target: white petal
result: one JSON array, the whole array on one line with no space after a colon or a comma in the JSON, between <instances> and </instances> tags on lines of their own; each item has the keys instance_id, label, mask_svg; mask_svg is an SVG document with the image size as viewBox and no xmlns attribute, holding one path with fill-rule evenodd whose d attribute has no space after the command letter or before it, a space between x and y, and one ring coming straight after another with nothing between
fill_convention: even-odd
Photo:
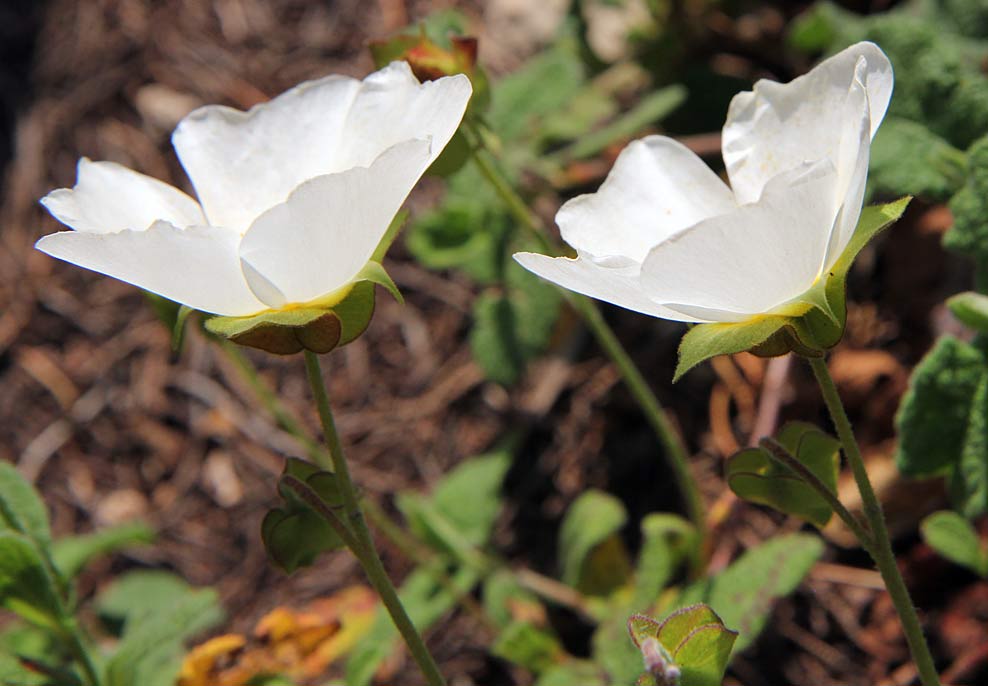
<instances>
[{"instance_id":1,"label":"white petal","mask_svg":"<svg viewBox=\"0 0 988 686\"><path fill-rule=\"evenodd\" d=\"M857 135L861 100L848 97L856 76L858 60L864 60L866 67L860 78L867 92L871 137L875 133L886 111L892 88L892 67L885 54L873 43L861 42L826 60L809 72L785 85L761 79L752 92L739 93L732 101L723 133L723 154L733 189L739 203L755 202L769 180L780 173L805 163L827 158L834 162L843 179L853 167L855 158L840 160L841 142L845 135Z\"/></svg>"},{"instance_id":2,"label":"white petal","mask_svg":"<svg viewBox=\"0 0 988 686\"><path fill-rule=\"evenodd\" d=\"M413 140L396 145L377 158L369 168L358 167L341 173L321 176L304 183L286 201L261 215L244 236L240 251L249 283L259 297L275 308L288 303L305 303L329 294L350 282L367 263L407 195L430 162L429 141Z\"/></svg>"},{"instance_id":3,"label":"white petal","mask_svg":"<svg viewBox=\"0 0 988 686\"><path fill-rule=\"evenodd\" d=\"M97 233L110 233L126 229L145 230L157 220L167 221L180 227L205 224L199 204L177 188L113 162L94 162L82 157L77 164L77 184L71 189L56 189L40 201L56 219L78 231Z\"/></svg>"},{"instance_id":4,"label":"white petal","mask_svg":"<svg viewBox=\"0 0 988 686\"><path fill-rule=\"evenodd\" d=\"M332 169L334 151L339 147L343 121L360 87L358 80L340 76L329 77L304 83L246 112L223 106L208 106L197 109L180 122L172 137L174 147L195 188L210 223L229 227L242 233L260 213L285 200L290 192L304 180L327 173Z\"/></svg>"},{"instance_id":5,"label":"white petal","mask_svg":"<svg viewBox=\"0 0 988 686\"><path fill-rule=\"evenodd\" d=\"M209 106L196 110L180 123L173 136L173 143L211 222L244 231L263 212L284 201L292 191L304 181L357 166L367 166L393 144L415 138L433 138L432 159L438 155L454 133L464 113L471 91L469 80L463 74L419 85L405 63L396 63L367 77L363 82L338 75L304 83L245 113L228 107Z\"/></svg>"},{"instance_id":6,"label":"white petal","mask_svg":"<svg viewBox=\"0 0 988 686\"><path fill-rule=\"evenodd\" d=\"M461 74L419 84L406 62L394 62L366 78L346 117L342 147L337 154L334 172L354 166L367 166L384 151L396 144L411 139L432 139L430 162L440 154L458 128L472 93L472 87L468 78Z\"/></svg>"},{"instance_id":7,"label":"white petal","mask_svg":"<svg viewBox=\"0 0 988 686\"><path fill-rule=\"evenodd\" d=\"M212 227L197 226L181 229L165 222L157 222L144 231L123 230L117 233L95 233L76 231L61 232L43 237L35 244L38 249L52 256L116 278L198 310L227 316L241 316L253 314L265 309L249 289L241 271L237 250L240 237L232 232Z\"/></svg>"},{"instance_id":8,"label":"white petal","mask_svg":"<svg viewBox=\"0 0 988 686\"><path fill-rule=\"evenodd\" d=\"M771 180L758 204L741 206L732 214L708 219L677 235L653 249L643 264L641 280L651 299L673 307L702 308L707 312L720 311L735 314L722 321L734 321L745 316L765 313L807 291L820 273L836 214L831 200L836 182L836 171L828 160Z\"/></svg>"},{"instance_id":9,"label":"white petal","mask_svg":"<svg viewBox=\"0 0 988 686\"><path fill-rule=\"evenodd\" d=\"M555 258L535 253L516 253L513 258L522 266L540 277L569 290L641 313L662 318L680 321L705 321L681 314L651 300L642 288L636 275L629 275L628 270L608 268L585 257L574 259L559 257Z\"/></svg>"},{"instance_id":10,"label":"white petal","mask_svg":"<svg viewBox=\"0 0 988 686\"><path fill-rule=\"evenodd\" d=\"M579 196L564 204L555 216L564 240L578 250L597 256L622 256L640 263L651 248L678 232L703 219L732 211L736 206L731 191L701 159L679 142L663 136L650 136L631 143L620 154L607 178L596 193Z\"/></svg>"},{"instance_id":11,"label":"white petal","mask_svg":"<svg viewBox=\"0 0 988 686\"><path fill-rule=\"evenodd\" d=\"M859 114L856 130L849 119L848 130L842 141L840 156L841 171L839 184L837 190L838 198L842 205L830 239L824 269L829 269L840 255L852 237L862 210L870 157L871 125L871 114L867 91L863 80L866 76L867 65L860 58L856 66L856 76L849 94L849 110L857 110Z\"/></svg>"}]
</instances>

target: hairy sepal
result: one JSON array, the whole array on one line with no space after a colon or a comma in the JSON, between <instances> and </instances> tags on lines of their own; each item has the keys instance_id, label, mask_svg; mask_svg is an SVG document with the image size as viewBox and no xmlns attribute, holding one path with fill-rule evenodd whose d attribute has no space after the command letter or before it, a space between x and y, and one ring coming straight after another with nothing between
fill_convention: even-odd
<instances>
[{"instance_id":1,"label":"hairy sepal","mask_svg":"<svg viewBox=\"0 0 988 686\"><path fill-rule=\"evenodd\" d=\"M316 305L266 311L249 317L212 317L204 323L208 331L238 344L256 348L275 354L288 355L305 350L321 354L327 353L356 339L368 327L375 308L375 283L383 285L392 293L398 293L396 287L379 263L371 262L342 299L331 305Z\"/></svg>"}]
</instances>

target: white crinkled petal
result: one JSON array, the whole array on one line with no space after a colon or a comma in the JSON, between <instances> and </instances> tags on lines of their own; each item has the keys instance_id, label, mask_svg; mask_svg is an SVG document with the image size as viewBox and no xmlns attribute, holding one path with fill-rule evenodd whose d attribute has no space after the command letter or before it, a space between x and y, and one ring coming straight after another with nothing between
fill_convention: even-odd
<instances>
[{"instance_id":1,"label":"white crinkled petal","mask_svg":"<svg viewBox=\"0 0 988 686\"><path fill-rule=\"evenodd\" d=\"M864 200L870 156L871 117L867 93L863 81L867 66L860 59L856 68L856 77L848 97L849 105L848 109L859 113L856 131L849 119L848 130L842 142L841 163L847 170L837 191L839 200L843 203L828 244L828 250L824 268L829 269L839 257L851 239L860 217ZM864 102L863 106L854 101Z\"/></svg>"},{"instance_id":2,"label":"white crinkled petal","mask_svg":"<svg viewBox=\"0 0 988 686\"><path fill-rule=\"evenodd\" d=\"M288 200L261 215L242 238L240 254L248 281L258 297L272 307L280 307L289 303L306 303L330 294L349 283L367 263L408 194L426 168L431 158L429 141L412 140L394 146L379 157L367 168L359 167L335 174L321 176L304 183L289 196Z\"/></svg>"},{"instance_id":3,"label":"white crinkled petal","mask_svg":"<svg viewBox=\"0 0 988 686\"><path fill-rule=\"evenodd\" d=\"M847 103L856 76L861 79L867 93L871 137L875 133L884 116L891 94L893 78L891 64L883 52L873 43L863 42L854 45L826 60L809 72L786 84L763 80L757 82L753 91L740 93L732 100L723 133L722 149L732 187L739 204L757 201L768 181L780 173L805 163L827 158L835 163L843 188L847 188L858 156L841 155L842 139L849 134L857 138L862 102ZM856 68L859 60L864 60L866 66L862 74Z\"/></svg>"},{"instance_id":4,"label":"white crinkled petal","mask_svg":"<svg viewBox=\"0 0 988 686\"><path fill-rule=\"evenodd\" d=\"M54 190L40 201L56 219L80 232L99 233L112 233L127 229L139 231L146 229L159 219L180 227L203 225L205 221L198 203L177 188L113 162L93 162L86 158L80 158L77 168L77 181L75 187Z\"/></svg>"},{"instance_id":5,"label":"white crinkled petal","mask_svg":"<svg viewBox=\"0 0 988 686\"><path fill-rule=\"evenodd\" d=\"M564 240L577 250L600 256L622 256L640 263L652 247L703 219L732 211L736 206L731 190L699 157L679 142L663 136L651 136L630 143L620 154L607 178L597 192L577 197L565 203L555 217Z\"/></svg>"},{"instance_id":6,"label":"white crinkled petal","mask_svg":"<svg viewBox=\"0 0 988 686\"><path fill-rule=\"evenodd\" d=\"M335 172L355 166L367 166L383 152L396 144L412 139L432 139L431 162L440 154L459 127L472 93L472 87L469 78L462 74L419 83L406 62L394 62L367 77L347 114L341 148L335 154Z\"/></svg>"},{"instance_id":7,"label":"white crinkled petal","mask_svg":"<svg viewBox=\"0 0 988 686\"><path fill-rule=\"evenodd\" d=\"M574 259L559 257L555 258L535 253L515 253L514 258L521 266L542 278L569 290L637 312L666 319L681 321L701 321L675 311L651 300L645 292L636 275L626 269L605 267L583 256Z\"/></svg>"},{"instance_id":8,"label":"white crinkled petal","mask_svg":"<svg viewBox=\"0 0 988 686\"><path fill-rule=\"evenodd\" d=\"M211 224L231 227L242 234L262 212L285 200L290 192L304 180L330 172L343 130L343 122L360 87L359 80L335 75L302 84L246 112L223 106L205 106L194 111L181 121L172 136L173 144Z\"/></svg>"},{"instance_id":9,"label":"white crinkled petal","mask_svg":"<svg viewBox=\"0 0 988 686\"><path fill-rule=\"evenodd\" d=\"M693 308L692 313L721 311L732 314L728 322L769 311L809 290L821 271L829 237L836 215L831 200L837 180L835 168L828 160L772 179L757 204L742 206L731 214L705 220L654 248L643 263L641 281L650 298L674 308Z\"/></svg>"},{"instance_id":10,"label":"white crinkled petal","mask_svg":"<svg viewBox=\"0 0 988 686\"><path fill-rule=\"evenodd\" d=\"M282 202L304 181L323 175L340 172L354 166L367 166L395 143L415 138L433 140L432 157L438 156L459 125L471 93L470 81L462 74L419 85L406 63L395 63L361 81L343 76L332 76L302 84L245 113L228 107L208 106L194 111L178 125L172 141L211 223L234 227L243 233L260 214Z\"/></svg>"},{"instance_id":11,"label":"white crinkled petal","mask_svg":"<svg viewBox=\"0 0 988 686\"><path fill-rule=\"evenodd\" d=\"M181 229L160 220L144 231L125 230L116 233L62 232L46 236L37 242L36 247L49 255L116 278L198 310L221 315L242 316L253 314L265 309L248 287L241 270L237 250L240 237L234 232L213 227L197 226Z\"/></svg>"}]
</instances>

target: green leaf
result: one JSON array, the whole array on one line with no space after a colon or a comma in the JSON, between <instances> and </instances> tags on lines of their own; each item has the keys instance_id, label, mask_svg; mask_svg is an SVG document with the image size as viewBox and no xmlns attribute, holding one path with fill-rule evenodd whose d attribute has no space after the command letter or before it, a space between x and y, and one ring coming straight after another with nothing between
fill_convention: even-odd
<instances>
[{"instance_id":1,"label":"green leaf","mask_svg":"<svg viewBox=\"0 0 988 686\"><path fill-rule=\"evenodd\" d=\"M651 606L673 578L677 570L686 560L693 548L697 544L695 528L682 517L666 513L650 513L641 520L642 544L636 569L632 606L636 610L642 610Z\"/></svg>"},{"instance_id":2,"label":"green leaf","mask_svg":"<svg viewBox=\"0 0 988 686\"><path fill-rule=\"evenodd\" d=\"M341 509L343 498L335 475L299 458L288 458L277 488L284 501L284 507L270 510L262 520L261 535L270 560L289 575L300 567L311 565L321 554L341 548L345 544L333 526L300 495L287 484L289 480L301 482L311 490L327 508L334 510ZM340 522L346 525L341 517Z\"/></svg>"},{"instance_id":3,"label":"green leaf","mask_svg":"<svg viewBox=\"0 0 988 686\"><path fill-rule=\"evenodd\" d=\"M55 541L52 547L52 556L55 567L67 578L74 578L89 561L96 557L108 554L125 547L151 543L155 536L155 531L145 523L131 522L108 528L89 534L65 537Z\"/></svg>"},{"instance_id":4,"label":"green leaf","mask_svg":"<svg viewBox=\"0 0 988 686\"><path fill-rule=\"evenodd\" d=\"M750 646L764 628L776 600L793 592L822 554L824 546L818 537L804 534L790 534L774 538L748 551L717 576L696 582L685 589L678 600L680 607L702 602L711 606L727 626L738 630L739 636L735 649L741 651Z\"/></svg>"},{"instance_id":5,"label":"green leaf","mask_svg":"<svg viewBox=\"0 0 988 686\"><path fill-rule=\"evenodd\" d=\"M145 686L164 686L173 684L180 668L184 640L220 623L224 617L216 592L211 589L195 589L173 575L150 572L134 572L118 580L97 599L101 613L123 616L123 635L115 653L105 666L105 686L131 686L136 683Z\"/></svg>"},{"instance_id":6,"label":"green leaf","mask_svg":"<svg viewBox=\"0 0 988 686\"><path fill-rule=\"evenodd\" d=\"M967 430L958 463L953 473L950 485L951 496L955 507L968 517L973 518L988 511L988 373L981 380L971 403Z\"/></svg>"},{"instance_id":7,"label":"green leaf","mask_svg":"<svg viewBox=\"0 0 988 686\"><path fill-rule=\"evenodd\" d=\"M614 143L634 137L649 125L666 117L676 109L686 100L687 92L685 88L679 85L672 85L650 93L639 101L636 106L606 126L581 136L578 141L552 157L563 161L586 158L597 154Z\"/></svg>"},{"instance_id":8,"label":"green leaf","mask_svg":"<svg viewBox=\"0 0 988 686\"><path fill-rule=\"evenodd\" d=\"M797 474L788 467L776 461L767 449L759 447L742 450L729 458L726 471L728 486L742 499L771 507L781 512L799 517L819 528L826 526L832 515L831 505ZM793 421L782 428L777 437L778 442L822 482L836 495L840 458L840 442L808 424Z\"/></svg>"},{"instance_id":9,"label":"green leaf","mask_svg":"<svg viewBox=\"0 0 988 686\"><path fill-rule=\"evenodd\" d=\"M431 500L438 513L445 517L472 546L481 546L487 543L502 504L500 495L503 480L512 462L512 452L506 448L497 451L465 460L444 477L436 487Z\"/></svg>"},{"instance_id":10,"label":"green leaf","mask_svg":"<svg viewBox=\"0 0 988 686\"><path fill-rule=\"evenodd\" d=\"M515 612L523 608L532 608L537 612L541 611L541 604L538 598L530 591L520 585L513 571L508 569L498 569L485 578L482 587L482 597L484 610L487 615L499 628L503 628L514 621Z\"/></svg>"},{"instance_id":11,"label":"green leaf","mask_svg":"<svg viewBox=\"0 0 988 686\"><path fill-rule=\"evenodd\" d=\"M933 201L944 202L964 184L966 176L966 156L922 124L897 117L886 117L872 143L868 183L869 193L890 196L917 195Z\"/></svg>"},{"instance_id":12,"label":"green leaf","mask_svg":"<svg viewBox=\"0 0 988 686\"><path fill-rule=\"evenodd\" d=\"M920 525L922 535L927 544L947 559L974 572L983 577L988 577L988 548L981 540L972 524L958 513L951 511L940 511L927 516Z\"/></svg>"},{"instance_id":13,"label":"green leaf","mask_svg":"<svg viewBox=\"0 0 988 686\"><path fill-rule=\"evenodd\" d=\"M500 80L493 87L488 120L495 131L506 140L510 141L534 134L537 130L538 119L559 109L578 93L585 80L585 68L579 54L576 41L570 38L556 41L550 49L527 61L522 68Z\"/></svg>"},{"instance_id":14,"label":"green leaf","mask_svg":"<svg viewBox=\"0 0 988 686\"><path fill-rule=\"evenodd\" d=\"M896 423L899 442L896 459L899 470L909 476L929 476L948 473L958 465L965 445L969 442L969 429L972 419L972 409L976 393L988 374L988 366L982 353L972 346L951 337L942 337L916 368L897 414Z\"/></svg>"},{"instance_id":15,"label":"green leaf","mask_svg":"<svg viewBox=\"0 0 988 686\"><path fill-rule=\"evenodd\" d=\"M710 624L694 629L683 641L672 655L681 671L680 686L720 686L722 682L738 633L730 630L719 624Z\"/></svg>"},{"instance_id":16,"label":"green leaf","mask_svg":"<svg viewBox=\"0 0 988 686\"><path fill-rule=\"evenodd\" d=\"M564 663L554 666L542 674L535 683L535 686L607 686L612 683L606 679L599 667L591 662L583 660L569 660Z\"/></svg>"},{"instance_id":17,"label":"green leaf","mask_svg":"<svg viewBox=\"0 0 988 686\"><path fill-rule=\"evenodd\" d=\"M96 610L102 621L116 633L120 634L128 620L138 622L142 616L161 612L176 598L190 591L192 587L180 577L165 570L139 569L127 573L119 577L99 593L95 601Z\"/></svg>"},{"instance_id":18,"label":"green leaf","mask_svg":"<svg viewBox=\"0 0 988 686\"><path fill-rule=\"evenodd\" d=\"M57 584L36 545L24 535L9 530L0 532L0 605L17 614L26 620L40 626L51 628L58 626L64 611Z\"/></svg>"},{"instance_id":19,"label":"green leaf","mask_svg":"<svg viewBox=\"0 0 988 686\"><path fill-rule=\"evenodd\" d=\"M512 263L505 269L510 282L505 293L490 291L479 296L473 304L474 324L469 338L473 355L489 379L505 385L514 384L523 373L529 361L542 352L549 341L560 309L561 295L557 289Z\"/></svg>"},{"instance_id":20,"label":"green leaf","mask_svg":"<svg viewBox=\"0 0 988 686\"><path fill-rule=\"evenodd\" d=\"M564 653L562 646L552 634L527 622L514 622L507 626L496 638L491 648L493 654L537 674L544 672L558 662Z\"/></svg>"},{"instance_id":21,"label":"green leaf","mask_svg":"<svg viewBox=\"0 0 988 686\"><path fill-rule=\"evenodd\" d=\"M663 684L670 679L669 671L678 672L680 676L672 682L684 686L719 686L723 679L733 646L738 634L726 628L720 617L706 604L697 604L679 609L660 622L644 615L634 615L628 619L628 630L635 646L639 648L647 669L661 668L655 683Z\"/></svg>"},{"instance_id":22,"label":"green leaf","mask_svg":"<svg viewBox=\"0 0 988 686\"><path fill-rule=\"evenodd\" d=\"M319 515L313 512L303 510L292 512L281 509L273 509L267 513L262 521L261 530L262 539L269 557L280 569L290 574L302 567L310 566L321 554L343 548L343 542L331 526Z\"/></svg>"},{"instance_id":23,"label":"green leaf","mask_svg":"<svg viewBox=\"0 0 988 686\"><path fill-rule=\"evenodd\" d=\"M419 263L432 270L459 269L479 283L486 284L497 281L501 275L507 236L511 226L507 216L487 203L482 192L480 198L472 197L463 192L455 194L455 187L450 190L444 203L440 208L417 219L406 236L406 246ZM465 178L472 180L475 187L483 189L484 180L470 167L455 176L451 185Z\"/></svg>"},{"instance_id":24,"label":"green leaf","mask_svg":"<svg viewBox=\"0 0 988 686\"><path fill-rule=\"evenodd\" d=\"M631 565L619 533L627 521L627 513L622 503L616 497L601 491L592 489L583 493L571 504L562 521L559 537L559 558L562 563L562 581L590 595L605 595L624 583L630 577Z\"/></svg>"},{"instance_id":25,"label":"green leaf","mask_svg":"<svg viewBox=\"0 0 988 686\"><path fill-rule=\"evenodd\" d=\"M972 145L968 152L969 173L966 184L950 201L949 206L954 219L953 227L945 234L943 243L945 247L959 254L981 262L988 258L988 134Z\"/></svg>"},{"instance_id":26,"label":"green leaf","mask_svg":"<svg viewBox=\"0 0 988 686\"><path fill-rule=\"evenodd\" d=\"M0 531L12 531L22 534L36 543L42 551L46 549L51 539L49 520L46 507L38 494L31 485L12 464L0 461Z\"/></svg>"},{"instance_id":27,"label":"green leaf","mask_svg":"<svg viewBox=\"0 0 988 686\"><path fill-rule=\"evenodd\" d=\"M988 295L969 291L953 296L946 301L948 307L957 319L973 329L982 333L988 333Z\"/></svg>"}]
</instances>

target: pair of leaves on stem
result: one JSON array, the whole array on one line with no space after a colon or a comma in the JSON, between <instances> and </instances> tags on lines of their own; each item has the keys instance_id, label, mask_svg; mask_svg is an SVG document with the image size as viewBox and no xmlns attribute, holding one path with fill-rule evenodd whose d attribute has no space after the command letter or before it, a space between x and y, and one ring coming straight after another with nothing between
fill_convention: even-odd
<instances>
[{"instance_id":1,"label":"pair of leaves on stem","mask_svg":"<svg viewBox=\"0 0 988 686\"><path fill-rule=\"evenodd\" d=\"M301 567L310 565L320 554L342 548L344 542L322 514L315 509L312 503L306 501L291 484L301 483L320 499L325 507L342 512L343 500L334 474L298 458L288 458L278 485L278 491L283 499L283 506L269 511L263 519L261 529L262 539L269 556L276 565L289 574Z\"/></svg>"},{"instance_id":2,"label":"pair of leaves on stem","mask_svg":"<svg viewBox=\"0 0 988 686\"><path fill-rule=\"evenodd\" d=\"M748 351L760 356L771 357L793 352L806 356L819 357L841 340L846 323L846 280L853 261L868 242L902 215L911 199L907 197L891 203L864 208L854 234L844 251L828 273L820 276L815 285L802 296L768 313L742 322L699 324L690 329L681 341L674 381L698 364L715 356Z\"/></svg>"},{"instance_id":3,"label":"pair of leaves on stem","mask_svg":"<svg viewBox=\"0 0 988 686\"><path fill-rule=\"evenodd\" d=\"M822 529L829 521L833 513L832 507L823 496L793 469L781 463L768 447L744 449L732 456L727 463L727 483L734 493L745 500L768 506L784 513L796 516ZM778 432L775 441L792 456L832 493L836 494L840 460L840 442L806 422L790 422Z\"/></svg>"},{"instance_id":4,"label":"pair of leaves on stem","mask_svg":"<svg viewBox=\"0 0 988 686\"><path fill-rule=\"evenodd\" d=\"M641 652L645 666L645 672L638 680L638 686L718 686L722 681L738 633L725 627L719 616L706 604L697 604L679 610L660 622L641 614L633 615L628 621L628 629L632 640Z\"/></svg>"}]
</instances>

